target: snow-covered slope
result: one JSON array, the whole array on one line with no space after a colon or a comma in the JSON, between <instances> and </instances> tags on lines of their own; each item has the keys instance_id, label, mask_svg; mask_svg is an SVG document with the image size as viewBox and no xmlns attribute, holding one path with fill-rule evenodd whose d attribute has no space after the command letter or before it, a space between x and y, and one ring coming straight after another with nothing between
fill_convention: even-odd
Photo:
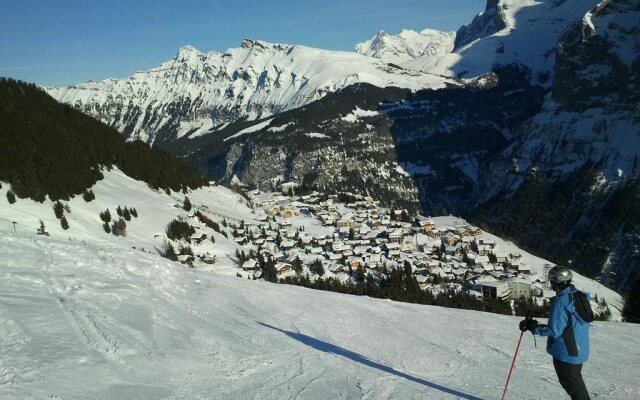
<instances>
[{"instance_id":1,"label":"snow-covered slope","mask_svg":"<svg viewBox=\"0 0 640 400\"><path fill-rule=\"evenodd\" d=\"M186 268L138 250L43 237L1 229L0 248L0 396L4 399L264 399L477 399L500 397L519 335L516 317L416 305L338 294L217 275L207 271ZM635 372L640 336L640 325L596 322L591 330L591 358L582 370L590 392L596 399L629 400L640 398L640 386ZM541 339L536 348L530 335L524 336L507 397L515 399L558 399L566 396L558 383Z\"/></svg>"},{"instance_id":2,"label":"snow-covered slope","mask_svg":"<svg viewBox=\"0 0 640 400\"><path fill-rule=\"evenodd\" d=\"M456 48L453 52L436 57L423 57L401 64L404 68L469 78L475 77L490 71L496 65L503 65L516 62L526 66L532 70L534 79L539 83L548 83L549 74L553 69L556 47L562 33L570 26L583 20L592 8L598 4L599 0L488 0L486 10L474 19L470 24L463 27L456 34Z\"/></svg>"},{"instance_id":3,"label":"snow-covered slope","mask_svg":"<svg viewBox=\"0 0 640 400\"><path fill-rule=\"evenodd\" d=\"M450 53L454 48L455 32L443 32L430 29L426 29L420 32L416 32L412 30L403 30L397 35L391 35L383 31L380 32L371 39L356 45L355 50L358 53L393 63L398 64L421 57L430 57L442 54Z\"/></svg>"},{"instance_id":4,"label":"snow-covered slope","mask_svg":"<svg viewBox=\"0 0 640 400\"><path fill-rule=\"evenodd\" d=\"M389 66L383 61L351 52L331 51L292 45L275 44L245 39L239 48L230 49L223 54L216 52L202 53L190 46L183 47L174 58L151 70L139 72L128 78L83 83L64 88L46 88L49 94L60 101L70 104L112 126L129 138L151 142L168 140L187 135L197 136L243 117L254 119L303 105L354 83L365 82L381 87L396 86L414 89L443 87L450 80L427 73L408 71Z\"/></svg>"}]
</instances>

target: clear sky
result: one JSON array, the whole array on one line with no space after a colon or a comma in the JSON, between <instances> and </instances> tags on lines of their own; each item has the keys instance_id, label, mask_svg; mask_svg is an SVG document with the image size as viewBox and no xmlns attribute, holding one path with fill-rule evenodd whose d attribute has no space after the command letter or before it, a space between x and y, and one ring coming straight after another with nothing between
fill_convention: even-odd
<instances>
[{"instance_id":1,"label":"clear sky","mask_svg":"<svg viewBox=\"0 0 640 400\"><path fill-rule=\"evenodd\" d=\"M403 28L419 31L425 28L453 31L467 23L486 6L485 0L195 0L0 0L0 76L7 76L43 85L63 85L111 77L120 78L154 67L174 56L181 46L189 44L202 51L223 51L238 46L244 37L278 43L299 44L326 49L352 51L356 43L369 39L380 30L396 35Z\"/></svg>"}]
</instances>

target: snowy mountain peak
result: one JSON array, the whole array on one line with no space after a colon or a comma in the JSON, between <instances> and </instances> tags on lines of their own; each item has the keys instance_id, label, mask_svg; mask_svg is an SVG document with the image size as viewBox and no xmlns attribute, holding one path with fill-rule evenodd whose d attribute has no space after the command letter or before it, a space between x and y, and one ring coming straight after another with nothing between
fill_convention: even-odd
<instances>
[{"instance_id":1,"label":"snowy mountain peak","mask_svg":"<svg viewBox=\"0 0 640 400\"><path fill-rule=\"evenodd\" d=\"M381 31L369 40L356 45L355 50L357 53L380 59L387 62L400 63L422 57L449 53L453 48L453 43L455 39L455 32L443 32L430 29L426 29L420 32L407 29L403 29L398 35L391 35L383 31Z\"/></svg>"},{"instance_id":2,"label":"snowy mountain peak","mask_svg":"<svg viewBox=\"0 0 640 400\"><path fill-rule=\"evenodd\" d=\"M444 87L446 83L455 84L452 80L421 72L405 71L390 67L379 60L349 52L323 50L302 46L279 44L244 38L239 48L228 49L224 54L213 52L203 53L191 46L183 46L174 58L148 71L139 72L126 79L79 84L64 88L47 88L48 93L58 100L72 105L126 134L129 139L139 139L147 142L168 141L187 135L191 137L202 135L223 124L232 122L244 117L254 119L301 106L352 84L363 82L381 87L392 86L415 89Z\"/></svg>"}]
</instances>

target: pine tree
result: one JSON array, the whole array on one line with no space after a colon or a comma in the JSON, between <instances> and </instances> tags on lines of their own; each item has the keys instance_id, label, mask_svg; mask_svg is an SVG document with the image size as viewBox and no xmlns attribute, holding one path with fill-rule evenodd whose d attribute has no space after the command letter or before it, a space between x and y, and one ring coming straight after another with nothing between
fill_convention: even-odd
<instances>
[{"instance_id":1,"label":"pine tree","mask_svg":"<svg viewBox=\"0 0 640 400\"><path fill-rule=\"evenodd\" d=\"M626 322L636 323L640 323L640 278L638 278L632 286L630 292L627 294L623 308L622 313L623 320Z\"/></svg>"},{"instance_id":2,"label":"pine tree","mask_svg":"<svg viewBox=\"0 0 640 400\"><path fill-rule=\"evenodd\" d=\"M61 219L60 218L61 226L63 229L64 230L68 230L69 228L69 226L66 217L63 215Z\"/></svg>"},{"instance_id":3,"label":"pine tree","mask_svg":"<svg viewBox=\"0 0 640 400\"><path fill-rule=\"evenodd\" d=\"M131 219L131 215L127 207L124 207L123 212L122 210L122 215L126 221L130 221Z\"/></svg>"},{"instance_id":4,"label":"pine tree","mask_svg":"<svg viewBox=\"0 0 640 400\"><path fill-rule=\"evenodd\" d=\"M292 259L292 266L294 271L298 274L299 274L302 272L303 266L303 262L297 255L296 257L293 261Z\"/></svg>"},{"instance_id":5,"label":"pine tree","mask_svg":"<svg viewBox=\"0 0 640 400\"><path fill-rule=\"evenodd\" d=\"M12 190L8 190L6 194L7 199L10 204L12 204L16 202L16 197L13 191Z\"/></svg>"},{"instance_id":6,"label":"pine tree","mask_svg":"<svg viewBox=\"0 0 640 400\"><path fill-rule=\"evenodd\" d=\"M90 189L89 189L83 192L83 198L86 202L90 202L93 200L95 200L95 196L94 192Z\"/></svg>"},{"instance_id":7,"label":"pine tree","mask_svg":"<svg viewBox=\"0 0 640 400\"><path fill-rule=\"evenodd\" d=\"M173 261L177 261L178 259L174 248L170 242L166 241L165 244L165 252L164 257Z\"/></svg>"},{"instance_id":8,"label":"pine tree","mask_svg":"<svg viewBox=\"0 0 640 400\"><path fill-rule=\"evenodd\" d=\"M103 212L102 212L99 214L100 218L103 222L108 223L111 221L111 215L109 210L108 208Z\"/></svg>"},{"instance_id":9,"label":"pine tree","mask_svg":"<svg viewBox=\"0 0 640 400\"><path fill-rule=\"evenodd\" d=\"M130 211L131 215L136 218L138 218L138 214L136 209L135 208L131 208Z\"/></svg>"},{"instance_id":10,"label":"pine tree","mask_svg":"<svg viewBox=\"0 0 640 400\"><path fill-rule=\"evenodd\" d=\"M190 211L192 207L191 203L188 197L185 196L183 203L183 209L186 211Z\"/></svg>"},{"instance_id":11,"label":"pine tree","mask_svg":"<svg viewBox=\"0 0 640 400\"><path fill-rule=\"evenodd\" d=\"M64 211L64 207L61 202L57 201L53 206L54 213L57 219L61 219L63 217Z\"/></svg>"},{"instance_id":12,"label":"pine tree","mask_svg":"<svg viewBox=\"0 0 640 400\"><path fill-rule=\"evenodd\" d=\"M103 224L103 228L106 233L111 233L111 228L108 222L106 220Z\"/></svg>"},{"instance_id":13,"label":"pine tree","mask_svg":"<svg viewBox=\"0 0 640 400\"><path fill-rule=\"evenodd\" d=\"M46 230L44 222L41 219L40 222L40 226L38 230L37 229L37 234L40 235L44 235L48 236L49 234Z\"/></svg>"}]
</instances>

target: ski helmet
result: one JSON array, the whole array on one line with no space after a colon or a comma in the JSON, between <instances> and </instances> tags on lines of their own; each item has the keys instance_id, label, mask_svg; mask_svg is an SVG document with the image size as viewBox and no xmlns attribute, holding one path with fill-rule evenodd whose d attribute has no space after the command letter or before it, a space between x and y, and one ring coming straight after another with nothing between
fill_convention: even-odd
<instances>
[{"instance_id":1,"label":"ski helmet","mask_svg":"<svg viewBox=\"0 0 640 400\"><path fill-rule=\"evenodd\" d=\"M548 279L551 284L567 284L571 282L572 278L572 274L571 270L567 267L557 265L549 270L548 275Z\"/></svg>"}]
</instances>

